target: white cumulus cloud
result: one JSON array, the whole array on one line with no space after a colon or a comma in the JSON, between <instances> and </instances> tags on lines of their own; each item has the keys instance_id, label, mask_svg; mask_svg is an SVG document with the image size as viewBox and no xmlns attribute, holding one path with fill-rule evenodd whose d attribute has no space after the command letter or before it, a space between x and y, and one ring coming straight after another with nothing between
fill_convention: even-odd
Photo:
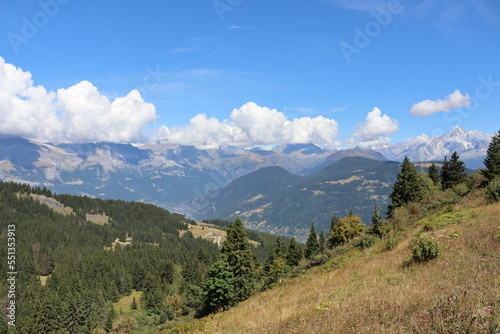
<instances>
[{"instance_id":1,"label":"white cumulus cloud","mask_svg":"<svg viewBox=\"0 0 500 334\"><path fill-rule=\"evenodd\" d=\"M381 110L375 107L372 111L368 113L365 122L358 124L354 130L354 133L348 143L351 144L357 143L364 146L371 146L383 144L387 144L391 140L388 136L398 131L399 130L398 121L389 117L387 114L382 114Z\"/></svg>"},{"instance_id":2,"label":"white cumulus cloud","mask_svg":"<svg viewBox=\"0 0 500 334\"><path fill-rule=\"evenodd\" d=\"M30 73L5 62L3 58L0 58L0 134L14 135L45 142L63 141L68 142L117 142L126 143L153 140L162 141L174 144L193 145L202 148L213 148L225 146L251 147L257 145L267 145L297 143L314 143L331 147L341 145L335 139L338 134L338 122L321 116L313 118L309 117L288 119L283 112L249 102L231 112L227 120L220 120L201 113L192 118L187 126L169 128L162 126L153 130L151 138L145 137L143 133L147 124L153 124L157 116L155 108L152 104L145 102L138 91L134 90L122 97L111 99L101 93L91 82L82 81L70 87L48 92L43 86L35 86Z\"/></svg>"},{"instance_id":3,"label":"white cumulus cloud","mask_svg":"<svg viewBox=\"0 0 500 334\"><path fill-rule=\"evenodd\" d=\"M472 105L469 94L462 94L457 88L453 93L448 95L444 100L440 99L436 100L427 100L416 103L412 106L409 112L412 115L421 116L425 117L434 114L434 113L445 112L455 109L464 107Z\"/></svg>"},{"instance_id":4,"label":"white cumulus cloud","mask_svg":"<svg viewBox=\"0 0 500 334\"><path fill-rule=\"evenodd\" d=\"M0 133L19 136L42 141L97 142L103 141L118 142L131 142L145 140L142 132L146 124L155 122L156 116L155 108L152 104L144 102L139 92L134 90L124 97L117 98L112 101L107 97L99 93L96 87L86 80L66 89L60 89L56 92L47 92L43 86L35 86L30 73L7 63L0 56Z\"/></svg>"},{"instance_id":5,"label":"white cumulus cloud","mask_svg":"<svg viewBox=\"0 0 500 334\"><path fill-rule=\"evenodd\" d=\"M335 120L322 117L311 118L307 117L290 120L280 111L260 106L253 102L248 102L239 108L232 111L228 119L221 121L215 118L209 118L204 114L200 114L191 119L189 126L171 128L163 127L157 133L157 140L175 144L194 145L201 148L215 148L223 146L236 146L249 147L257 145L301 143L314 143L329 146L337 146L341 144L333 139L338 135L338 125Z\"/></svg>"}]
</instances>

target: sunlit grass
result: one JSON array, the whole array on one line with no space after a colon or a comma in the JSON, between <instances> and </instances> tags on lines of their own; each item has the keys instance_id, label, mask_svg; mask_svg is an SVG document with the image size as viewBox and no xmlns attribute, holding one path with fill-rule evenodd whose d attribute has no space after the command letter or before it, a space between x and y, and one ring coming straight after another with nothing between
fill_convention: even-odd
<instances>
[{"instance_id":1,"label":"sunlit grass","mask_svg":"<svg viewBox=\"0 0 500 334\"><path fill-rule=\"evenodd\" d=\"M422 224L417 223L405 232L405 237L393 250L383 252L379 243L361 257L355 256L335 269L314 268L304 275L286 280L281 286L260 293L230 310L204 319L205 325L204 333L467 333L487 333L494 331L493 327L499 325L500 309L500 203L468 210L471 214L453 224L439 224L436 229L423 233L437 238L442 246L442 254L438 258L423 264L401 265L411 256L410 245L416 234L420 234Z\"/></svg>"}]
</instances>

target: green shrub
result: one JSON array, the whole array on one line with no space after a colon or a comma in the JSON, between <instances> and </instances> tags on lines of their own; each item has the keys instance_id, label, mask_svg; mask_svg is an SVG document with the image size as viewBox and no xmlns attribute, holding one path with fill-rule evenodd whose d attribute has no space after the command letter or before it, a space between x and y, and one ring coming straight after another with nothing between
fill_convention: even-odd
<instances>
[{"instance_id":1,"label":"green shrub","mask_svg":"<svg viewBox=\"0 0 500 334\"><path fill-rule=\"evenodd\" d=\"M355 239L353 243L353 245L357 248L361 249L361 250L369 248L374 245L379 238L374 235L369 234L365 234L360 237Z\"/></svg>"},{"instance_id":2,"label":"green shrub","mask_svg":"<svg viewBox=\"0 0 500 334\"><path fill-rule=\"evenodd\" d=\"M389 233L384 239L384 244L385 242L384 249L384 250L388 251L391 250L397 246L399 242L399 240L398 236L394 233Z\"/></svg>"},{"instance_id":3,"label":"green shrub","mask_svg":"<svg viewBox=\"0 0 500 334\"><path fill-rule=\"evenodd\" d=\"M494 178L487 184L486 191L486 195L487 199L494 201L499 201L500 199L500 176L498 176Z\"/></svg>"},{"instance_id":4,"label":"green shrub","mask_svg":"<svg viewBox=\"0 0 500 334\"><path fill-rule=\"evenodd\" d=\"M440 255L441 251L441 246L438 241L434 238L428 237L421 237L413 242L411 246L412 254L412 260L415 262L425 262L436 258Z\"/></svg>"},{"instance_id":5,"label":"green shrub","mask_svg":"<svg viewBox=\"0 0 500 334\"><path fill-rule=\"evenodd\" d=\"M328 260L328 256L325 254L316 254L318 255L313 255L310 259L309 264L311 267L325 264Z\"/></svg>"},{"instance_id":6,"label":"green shrub","mask_svg":"<svg viewBox=\"0 0 500 334\"><path fill-rule=\"evenodd\" d=\"M452 188L454 192L458 195L463 197L464 196L469 193L469 188L466 183L461 183L456 185Z\"/></svg>"}]
</instances>

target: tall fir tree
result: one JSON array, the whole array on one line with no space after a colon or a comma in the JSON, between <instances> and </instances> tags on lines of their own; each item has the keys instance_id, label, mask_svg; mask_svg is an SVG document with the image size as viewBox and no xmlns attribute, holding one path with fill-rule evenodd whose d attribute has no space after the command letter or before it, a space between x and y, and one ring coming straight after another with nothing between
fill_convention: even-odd
<instances>
[{"instance_id":1,"label":"tall fir tree","mask_svg":"<svg viewBox=\"0 0 500 334\"><path fill-rule=\"evenodd\" d=\"M228 264L229 270L233 273L234 302L237 303L243 301L253 294L255 289L256 279L255 266L256 268L256 258L250 247L245 228L240 218L236 218L235 222L231 222L226 232L227 233L226 238L221 248L221 258Z\"/></svg>"},{"instance_id":2,"label":"tall fir tree","mask_svg":"<svg viewBox=\"0 0 500 334\"><path fill-rule=\"evenodd\" d=\"M448 162L445 156L441 173L442 185L443 189L448 189L458 184L465 182L467 178L465 163L459 159L459 154L455 151Z\"/></svg>"},{"instance_id":3,"label":"tall fir tree","mask_svg":"<svg viewBox=\"0 0 500 334\"><path fill-rule=\"evenodd\" d=\"M482 175L490 181L494 178L500 175L500 131L498 131L492 138L488 148L486 157L484 161L485 169L481 170Z\"/></svg>"},{"instance_id":4,"label":"tall fir tree","mask_svg":"<svg viewBox=\"0 0 500 334\"><path fill-rule=\"evenodd\" d=\"M286 263L290 266L297 266L299 262L302 258L302 251L300 247L296 241L295 237L292 237L292 238L289 245L286 258L287 262Z\"/></svg>"},{"instance_id":5,"label":"tall fir tree","mask_svg":"<svg viewBox=\"0 0 500 334\"><path fill-rule=\"evenodd\" d=\"M234 303L233 274L226 261L220 260L212 265L208 270L203 289L205 294L205 306L204 313L210 313L225 309Z\"/></svg>"},{"instance_id":6,"label":"tall fir tree","mask_svg":"<svg viewBox=\"0 0 500 334\"><path fill-rule=\"evenodd\" d=\"M332 231L336 228L336 224L339 222L339 218L337 215L333 215L331 222L330 228L328 236L328 247L331 249L335 246L333 242L334 241L330 239L331 234L332 236Z\"/></svg>"},{"instance_id":7,"label":"tall fir tree","mask_svg":"<svg viewBox=\"0 0 500 334\"><path fill-rule=\"evenodd\" d=\"M276 240L275 252L276 258L279 258L286 259L287 249L287 247L285 242L279 235Z\"/></svg>"},{"instance_id":8,"label":"tall fir tree","mask_svg":"<svg viewBox=\"0 0 500 334\"><path fill-rule=\"evenodd\" d=\"M406 156L401 166L401 169L397 176L397 180L393 186L392 192L390 196L391 202L388 208L388 213L391 214L394 209L408 203L423 200L423 186L416 170L414 166Z\"/></svg>"},{"instance_id":9,"label":"tall fir tree","mask_svg":"<svg viewBox=\"0 0 500 334\"><path fill-rule=\"evenodd\" d=\"M324 253L326 244L325 236L324 235L323 230L321 230L319 236L318 245L319 243L319 253Z\"/></svg>"},{"instance_id":10,"label":"tall fir tree","mask_svg":"<svg viewBox=\"0 0 500 334\"><path fill-rule=\"evenodd\" d=\"M429 178L433 181L434 185L440 184L439 183L440 181L440 177L439 170L435 164L436 163L432 163L428 170L428 174Z\"/></svg>"},{"instance_id":11,"label":"tall fir tree","mask_svg":"<svg viewBox=\"0 0 500 334\"><path fill-rule=\"evenodd\" d=\"M380 214L379 210L378 205L375 205L374 210L373 208L371 220L372 233L381 237L383 234L382 217Z\"/></svg>"},{"instance_id":12,"label":"tall fir tree","mask_svg":"<svg viewBox=\"0 0 500 334\"><path fill-rule=\"evenodd\" d=\"M134 295L131 305L131 309L134 310L135 310L139 307L138 306Z\"/></svg>"},{"instance_id":13,"label":"tall fir tree","mask_svg":"<svg viewBox=\"0 0 500 334\"><path fill-rule=\"evenodd\" d=\"M304 254L306 258L310 258L315 255L318 254L319 250L319 246L317 234L315 228L314 223L311 224L311 229L307 240L305 249Z\"/></svg>"}]
</instances>

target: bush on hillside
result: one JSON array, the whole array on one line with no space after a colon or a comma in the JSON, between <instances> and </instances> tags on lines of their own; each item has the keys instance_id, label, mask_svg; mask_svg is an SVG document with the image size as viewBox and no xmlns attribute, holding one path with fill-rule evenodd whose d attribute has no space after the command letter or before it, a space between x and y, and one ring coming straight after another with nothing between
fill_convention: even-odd
<instances>
[{"instance_id":1,"label":"bush on hillside","mask_svg":"<svg viewBox=\"0 0 500 334\"><path fill-rule=\"evenodd\" d=\"M453 191L458 195L462 197L469 193L470 190L466 183L465 182L456 185L452 187Z\"/></svg>"},{"instance_id":2,"label":"bush on hillside","mask_svg":"<svg viewBox=\"0 0 500 334\"><path fill-rule=\"evenodd\" d=\"M440 255L441 251L441 246L438 241L434 238L428 237L421 237L414 241L411 246L412 254L412 258L413 262L424 262L429 261L436 258Z\"/></svg>"},{"instance_id":3,"label":"bush on hillside","mask_svg":"<svg viewBox=\"0 0 500 334\"><path fill-rule=\"evenodd\" d=\"M399 243L399 238L397 234L393 231L391 231L385 236L384 241L384 250L389 251L396 247Z\"/></svg>"},{"instance_id":4,"label":"bush on hillside","mask_svg":"<svg viewBox=\"0 0 500 334\"><path fill-rule=\"evenodd\" d=\"M379 239L377 236L370 234L365 234L360 237L355 239L354 240L353 245L357 248L362 250L365 249L369 248L375 244Z\"/></svg>"},{"instance_id":5,"label":"bush on hillside","mask_svg":"<svg viewBox=\"0 0 500 334\"><path fill-rule=\"evenodd\" d=\"M486 195L487 199L494 201L499 201L500 199L500 176L496 176L498 177L493 178L488 184L486 188Z\"/></svg>"}]
</instances>

